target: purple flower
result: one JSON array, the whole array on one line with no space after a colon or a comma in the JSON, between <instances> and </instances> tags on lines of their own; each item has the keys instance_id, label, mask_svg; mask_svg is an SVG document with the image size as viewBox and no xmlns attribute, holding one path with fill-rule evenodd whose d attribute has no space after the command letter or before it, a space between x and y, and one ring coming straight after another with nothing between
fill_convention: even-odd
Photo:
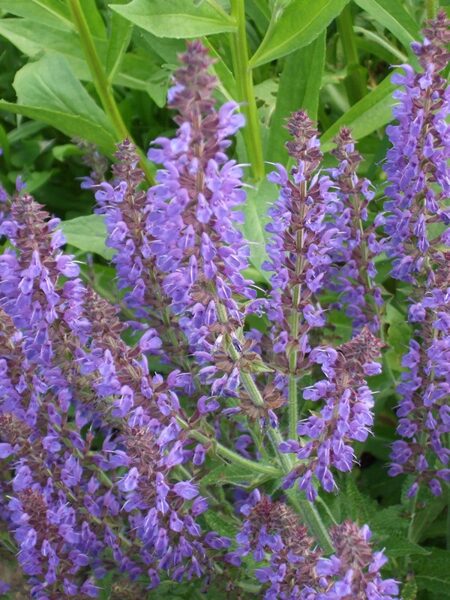
<instances>
[{"instance_id":1,"label":"purple flower","mask_svg":"<svg viewBox=\"0 0 450 600\"><path fill-rule=\"evenodd\" d=\"M338 159L338 166L330 170L330 175L337 188L337 198L330 218L332 225L338 229L340 242L333 255L334 264L328 275L331 289L339 294L338 306L343 307L353 323L353 329L357 334L366 324L373 333L377 333L379 326L378 310L382 302L380 289L373 283L376 273L374 258L381 250L375 239L374 227L367 227L368 207L374 196L369 180L358 178L357 170L362 158L355 148L355 143L349 129L344 127L335 138L336 148L332 153Z\"/></svg>"},{"instance_id":2,"label":"purple flower","mask_svg":"<svg viewBox=\"0 0 450 600\"><path fill-rule=\"evenodd\" d=\"M387 132L392 146L388 151L385 166L388 182L386 193L389 199L385 204L386 211L385 230L388 236L384 246L389 256L393 258L392 276L403 281L417 282L427 268L426 255L432 260L436 258L438 239L430 240L428 223L440 222L447 226L449 222L444 200L449 196L448 161L449 156L448 93L446 80L441 73L448 61L446 50L449 38L447 18L443 10L436 19L430 22L425 31L426 38L422 44L413 44L412 48L418 57L422 70L416 73L409 65L401 65L404 73L395 75L392 80L403 87L393 94L397 102L394 112L398 124L387 127ZM442 233L441 238L445 245L446 233Z\"/></svg>"},{"instance_id":3,"label":"purple flower","mask_svg":"<svg viewBox=\"0 0 450 600\"><path fill-rule=\"evenodd\" d=\"M225 558L232 564L239 565L241 558L250 554L256 563L255 576L263 586L263 599L275 600L279 598L309 600L329 600L343 598L398 598L398 584L392 580L383 580L379 572L387 560L382 551L373 553L370 542L370 531L367 526L359 527L350 520L330 528L330 535L336 552L329 557L324 557L320 549L316 548L305 527L299 523L298 515L282 502L274 502L255 489L241 509L244 519L241 529L236 537L237 549Z\"/></svg>"},{"instance_id":4,"label":"purple flower","mask_svg":"<svg viewBox=\"0 0 450 600\"><path fill-rule=\"evenodd\" d=\"M362 442L366 440L373 424L373 396L365 380L368 371L375 372L374 359L378 357L381 345L366 326L356 337L336 349L328 348L316 348L311 353L311 360L320 365L327 378L304 390L304 398L316 402L322 401L322 410L312 412L310 416L298 423L297 431L303 442L289 441L281 444L279 448L282 453L295 453L301 462L285 479L284 488L291 487L297 479L299 488L304 491L309 500L315 500L317 493L314 476L328 493L335 490L336 486L331 467L346 472L351 470L355 459L352 445L355 441Z\"/></svg>"},{"instance_id":5,"label":"purple flower","mask_svg":"<svg viewBox=\"0 0 450 600\"><path fill-rule=\"evenodd\" d=\"M317 173L322 156L316 127L303 110L292 114L287 126L294 140L287 143L289 153L296 163L289 175L282 165L276 165L277 170L269 175L269 180L280 186L279 198L269 210L270 223L265 227L270 236L267 246L268 259L262 267L270 273L271 289L267 313L271 323L271 334L274 356L272 360L284 372L288 371L291 378L298 377L299 371L304 364L306 355L310 352L309 335L311 329L325 325L324 314L316 298L325 285L326 275L330 267L332 253L338 241L337 230L327 223L327 214L332 212L336 199L329 177Z\"/></svg>"},{"instance_id":6,"label":"purple flower","mask_svg":"<svg viewBox=\"0 0 450 600\"><path fill-rule=\"evenodd\" d=\"M227 159L225 151L230 144L229 138L243 125L243 118L236 113L238 105L230 102L217 111L213 94L218 82L208 71L211 61L205 48L198 42L191 42L181 58L183 65L175 74L173 86L169 92L169 106L179 112L176 118L179 128L174 139L157 138L148 154L150 159L164 166L156 175L157 184L148 190L148 203L147 234L152 240L149 248L158 268L166 274L163 284L164 290L171 300L173 313L180 315L182 326L191 344L200 349L211 325L217 320L217 304L224 305L233 319L241 319L233 293L250 299L256 295L240 272L248 266L249 250L236 226L242 217L234 208L245 201L245 193L242 188L242 167Z\"/></svg>"},{"instance_id":7,"label":"purple flower","mask_svg":"<svg viewBox=\"0 0 450 600\"><path fill-rule=\"evenodd\" d=\"M436 19L427 24L424 43L412 45L422 69L416 73L410 66L403 65L404 74L395 75L395 82L403 87L394 94L398 102L394 112L398 123L387 130L392 146L387 154L386 171L388 179L385 228L387 234L386 247L389 256L393 258L392 277L414 284L408 317L414 329L408 352L403 359L404 372L397 390L401 397L397 408L398 424L397 433L407 441L395 442L392 448L390 474L394 476L403 473L414 474L414 480L408 494L415 495L421 483L428 483L433 494L440 494L439 472L448 464L450 452L445 444L445 436L450 427L447 408L450 391L449 351L450 345L450 292L448 276L449 244L449 219L447 201L449 194L448 161L450 157L448 114L448 86L442 72L448 63L449 21L442 10ZM443 230L440 235L434 236L432 228L440 224Z\"/></svg>"}]
</instances>

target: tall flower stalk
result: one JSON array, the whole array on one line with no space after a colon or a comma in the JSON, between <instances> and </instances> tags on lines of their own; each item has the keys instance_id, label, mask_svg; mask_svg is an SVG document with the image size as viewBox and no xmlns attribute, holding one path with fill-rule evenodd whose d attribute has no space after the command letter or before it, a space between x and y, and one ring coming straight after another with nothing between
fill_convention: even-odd
<instances>
[{"instance_id":1,"label":"tall flower stalk","mask_svg":"<svg viewBox=\"0 0 450 600\"><path fill-rule=\"evenodd\" d=\"M368 207L375 194L368 179L359 177L357 173L362 157L355 147L355 142L349 129L344 127L335 138L336 147L332 152L338 161L338 166L330 170L330 176L335 184L338 200L332 220L343 239L333 256L334 265L330 270L331 288L339 293L338 306L343 308L352 321L353 329L356 334L366 325L375 335L380 329L380 321L379 314L383 301L380 288L374 282L376 271L374 260L380 250L373 227L368 226Z\"/></svg>"},{"instance_id":2,"label":"tall flower stalk","mask_svg":"<svg viewBox=\"0 0 450 600\"><path fill-rule=\"evenodd\" d=\"M398 390L401 398L397 410L399 420L397 432L403 439L393 443L390 474L408 473L414 478L408 494L415 496L421 483L428 484L433 494L438 495L442 492L441 482L450 480L448 467L449 453L444 437L450 430L448 403L450 391L450 374L448 356L450 340L450 303L448 269L450 246L449 212L446 202L449 195L448 162L450 156L448 116L449 112L447 83L442 73L448 62L449 22L442 11L435 20L429 22L423 43L412 44L422 69L417 73L408 65L403 65L404 74L395 75L395 82L403 87L396 94L398 104L393 111L398 123L388 127L387 132L392 145L387 154L385 170L388 177L385 230L388 236L386 243L387 254L393 258L392 277L413 285L408 318L413 327L413 338L403 360L404 372ZM437 225L441 233L433 233Z\"/></svg>"},{"instance_id":3,"label":"tall flower stalk","mask_svg":"<svg viewBox=\"0 0 450 600\"><path fill-rule=\"evenodd\" d=\"M269 211L271 221L266 228L272 236L267 248L269 260L262 266L271 273L272 288L269 299L268 314L272 324L271 334L276 367L288 378L289 436L293 440L297 438L298 405L298 380L308 365L308 355L311 350L309 339L310 331L316 327L323 327L325 323L323 312L317 301L317 297L325 283L325 275L331 262L331 255L337 242L337 230L328 226L325 217L336 200L330 177L316 173L322 158L317 130L305 112L300 111L292 115L288 123L288 129L293 138L287 145L288 152L295 162L289 177L283 166L277 164L277 170L269 176L269 180L280 185L280 197Z\"/></svg>"}]
</instances>

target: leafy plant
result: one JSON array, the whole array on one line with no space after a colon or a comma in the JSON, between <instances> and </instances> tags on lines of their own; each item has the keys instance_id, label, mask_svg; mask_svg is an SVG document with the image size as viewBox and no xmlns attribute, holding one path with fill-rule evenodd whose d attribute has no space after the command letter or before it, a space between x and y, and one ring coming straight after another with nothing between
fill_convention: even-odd
<instances>
[{"instance_id":1,"label":"leafy plant","mask_svg":"<svg viewBox=\"0 0 450 600\"><path fill-rule=\"evenodd\" d=\"M448 326L448 142L447 105L448 21L436 0L118 0L0 0L0 148L0 329L1 597L78 598L178 597L345 598L442 598L448 586Z\"/></svg>"}]
</instances>

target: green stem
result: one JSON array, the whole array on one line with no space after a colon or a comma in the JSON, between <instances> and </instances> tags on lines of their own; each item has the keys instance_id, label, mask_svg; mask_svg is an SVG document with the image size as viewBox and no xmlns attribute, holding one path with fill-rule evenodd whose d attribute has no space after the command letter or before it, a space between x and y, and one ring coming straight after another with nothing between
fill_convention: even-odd
<instances>
[{"instance_id":1,"label":"green stem","mask_svg":"<svg viewBox=\"0 0 450 600\"><path fill-rule=\"evenodd\" d=\"M185 420L180 417L177 417L177 421L181 427L187 431L190 437L206 445L212 445L217 454L235 464L246 468L251 471L275 477L279 477L281 474L279 469L273 466L259 462L255 462L245 458L237 453L224 446L215 440L207 436L201 432L195 429L191 429L190 425Z\"/></svg>"},{"instance_id":2,"label":"green stem","mask_svg":"<svg viewBox=\"0 0 450 600\"><path fill-rule=\"evenodd\" d=\"M265 171L262 147L262 141L253 83L252 71L249 67L248 62L248 51L246 31L245 0L231 0L231 15L235 19L237 30L235 34L232 34L232 41L231 45L232 51L233 67L239 96L238 100L244 103L243 110L247 121L243 133L249 160L251 162L254 178L259 181L263 179L265 175Z\"/></svg>"},{"instance_id":3,"label":"green stem","mask_svg":"<svg viewBox=\"0 0 450 600\"><path fill-rule=\"evenodd\" d=\"M339 33L348 70L348 74L345 81L345 85L350 102L353 104L367 94L367 88L360 63L353 26L353 20L352 16L351 5L347 4L337 19L337 24Z\"/></svg>"},{"instance_id":4,"label":"green stem","mask_svg":"<svg viewBox=\"0 0 450 600\"><path fill-rule=\"evenodd\" d=\"M292 489L287 492L289 499L306 524L310 531L315 537L319 544L325 552L329 553L333 552L333 547L329 536L319 514L312 503L311 503L304 497L299 495L296 490ZM279 447L284 440L279 430L268 426L267 433L282 471L286 474L290 473L294 467L294 463L290 455L280 452ZM260 407L265 405L264 400L250 373L241 372L241 381L254 405ZM237 361L240 357L239 353L231 342L225 346L232 360ZM219 320L223 323L228 323L226 308L222 305L218 305L217 312Z\"/></svg>"},{"instance_id":5,"label":"green stem","mask_svg":"<svg viewBox=\"0 0 450 600\"><path fill-rule=\"evenodd\" d=\"M289 349L288 405L289 438L297 441L298 405L298 378L297 373L298 345L297 340L299 336L300 324L300 316L299 309L302 293L302 283L298 283L293 287L292 308L292 313L289 320L290 324L290 336L295 344ZM299 188L301 199L299 219L302 223L302 226L296 235L296 249L297 255L296 259L295 274L297 278L301 278L304 267L304 228L303 224L306 198L307 194L307 187L304 181Z\"/></svg>"},{"instance_id":6,"label":"green stem","mask_svg":"<svg viewBox=\"0 0 450 600\"><path fill-rule=\"evenodd\" d=\"M288 380L288 403L289 439L296 440L297 438L298 408L297 384L297 380L296 375L290 374Z\"/></svg>"},{"instance_id":7,"label":"green stem","mask_svg":"<svg viewBox=\"0 0 450 600\"><path fill-rule=\"evenodd\" d=\"M127 128L123 120L113 94L112 88L100 59L85 16L79 0L69 0L71 10L74 24L80 37L81 44L93 81L96 90L101 102L103 109L110 119L115 131L118 142L128 139L132 140L132 137ZM144 154L135 144L140 157L140 163L141 167L145 173L149 183L153 184L154 180L148 163Z\"/></svg>"},{"instance_id":8,"label":"green stem","mask_svg":"<svg viewBox=\"0 0 450 600\"><path fill-rule=\"evenodd\" d=\"M439 5L439 0L426 0L426 11L427 19L434 19L436 16L438 11Z\"/></svg>"},{"instance_id":9,"label":"green stem","mask_svg":"<svg viewBox=\"0 0 450 600\"><path fill-rule=\"evenodd\" d=\"M285 491L292 505L294 506L311 533L319 543L323 551L327 554L332 554L334 550L332 543L327 530L323 523L319 514L314 506L314 504L299 497L298 493L293 489Z\"/></svg>"}]
</instances>

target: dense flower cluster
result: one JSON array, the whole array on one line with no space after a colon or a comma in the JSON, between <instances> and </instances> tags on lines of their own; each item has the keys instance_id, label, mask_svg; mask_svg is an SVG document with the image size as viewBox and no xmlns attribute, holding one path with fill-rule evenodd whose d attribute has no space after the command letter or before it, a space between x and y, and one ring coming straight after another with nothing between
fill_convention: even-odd
<instances>
[{"instance_id":1,"label":"dense flower cluster","mask_svg":"<svg viewBox=\"0 0 450 600\"><path fill-rule=\"evenodd\" d=\"M373 415L372 410L374 403L372 393L366 382L366 377L381 372L381 365L374 360L379 357L381 344L366 327L352 340L335 348L325 347L317 347L311 353L311 360L320 365L327 378L319 381L303 392L304 398L314 402L323 401L323 406L320 412L313 411L310 416L298 423L297 431L302 441L289 440L280 444L280 451L288 453L296 452L297 458L301 461L287 477L283 487L291 487L298 478L300 489L304 490L309 500L315 500L317 493L314 476L327 492L332 492L337 487L330 467L343 472L350 471L355 460L352 443L356 441L365 442L373 424Z\"/></svg>"},{"instance_id":2,"label":"dense flower cluster","mask_svg":"<svg viewBox=\"0 0 450 600\"><path fill-rule=\"evenodd\" d=\"M385 230L388 235L385 246L389 255L393 257L392 277L414 284L408 318L414 328L414 337L403 359L404 372L398 390L401 398L397 411L399 419L398 432L404 439L393 443L390 474L409 473L415 477L409 493L414 496L421 482L427 482L432 492L437 495L443 491L439 480L450 481L450 471L447 467L450 453L445 444L445 436L450 430L450 415L448 404L450 393L449 351L450 345L450 280L448 276L448 261L450 254L450 213L446 204L449 194L448 162L450 153L448 117L449 113L448 86L442 72L448 62L449 22L443 12L425 30L426 38L422 44L414 43L412 47L423 70L417 73L408 65L403 65L404 74L395 75L395 81L404 87L395 94L399 102L394 112L399 124L388 127L387 131L392 145L387 154L386 173L388 177ZM437 223L441 225L440 234L433 233Z\"/></svg>"},{"instance_id":3,"label":"dense flower cluster","mask_svg":"<svg viewBox=\"0 0 450 600\"><path fill-rule=\"evenodd\" d=\"M223 353L230 358L221 340L243 325L243 312L236 298L251 299L257 295L241 272L248 266L249 248L237 226L244 218L235 208L244 202L246 196L241 179L243 168L224 153L231 143L230 139L244 123L243 117L237 112L238 106L235 102L227 102L218 111L213 95L218 80L207 71L212 63L207 51L199 42L192 42L180 59L183 65L175 72L174 83L168 93L169 107L178 111L175 120L179 127L174 138L157 138L148 154L150 159L164 166L156 174L157 184L149 189L147 194L148 208L146 232L150 239L149 248L157 269L164 274L162 287L171 302L171 308L187 338L192 352L201 366L200 381L209 386L212 396L235 396L239 385L238 365L233 364L230 370L219 369ZM202 414L219 406L216 400L205 402L203 398L198 408Z\"/></svg>"},{"instance_id":4,"label":"dense flower cluster","mask_svg":"<svg viewBox=\"0 0 450 600\"><path fill-rule=\"evenodd\" d=\"M243 118L237 111L237 105L231 101L216 111L213 92L218 83L207 71L212 62L205 48L197 42L192 42L181 59L183 66L176 72L174 84L169 93L169 107L178 110L176 121L179 126L175 139L159 138L153 143L160 148L150 149L148 157L165 167L157 172L157 185L148 190L150 209L147 220L147 231L153 238L149 249L156 258L156 266L166 275L163 286L172 303L174 313L190 313L195 329L203 324L208 328L217 318L217 303L225 305L234 319L238 314L233 292L252 299L254 293L240 273L248 264L249 249L235 225L243 216L233 209L246 199L241 180L242 168L233 161L228 160L225 151L230 145L229 139L243 124Z\"/></svg>"},{"instance_id":5,"label":"dense flower cluster","mask_svg":"<svg viewBox=\"0 0 450 600\"><path fill-rule=\"evenodd\" d=\"M398 598L398 584L391 579L383 580L379 572L387 560L383 552L373 552L370 542L371 533L367 524L361 528L350 520L332 527L330 532L336 552L327 559L315 546L305 527L298 522L298 516L283 502L274 502L256 489L241 508L244 520L241 530L237 537L238 550L227 557L229 561L238 562L244 557L250 554L259 566L255 571L255 576L263 584L264 600L372 600Z\"/></svg>"},{"instance_id":6,"label":"dense flower cluster","mask_svg":"<svg viewBox=\"0 0 450 600\"><path fill-rule=\"evenodd\" d=\"M267 248L269 259L263 266L271 275L271 289L267 314L271 321L273 352L280 355L277 362L287 371L298 373L304 369L307 355L311 351L308 334L312 328L325 326L323 311L317 301L317 296L325 285L326 275L332 260L331 256L337 243L337 230L326 221L326 215L334 210L336 196L332 189L332 182L328 176L316 173L322 158L317 128L302 110L292 115L288 123L288 130L294 139L286 144L289 152L296 162L289 177L283 165L277 165L277 170L269 175L269 180L280 186L280 196L269 211L270 221L266 228L271 235Z\"/></svg>"},{"instance_id":7,"label":"dense flower cluster","mask_svg":"<svg viewBox=\"0 0 450 600\"><path fill-rule=\"evenodd\" d=\"M357 150L350 129L343 127L335 139L336 147L332 152L338 161L338 166L330 170L330 175L335 183L338 199L333 217L333 222L343 238L333 257L333 267L329 270L332 281L331 288L340 293L338 305L345 307L346 314L352 319L354 331L358 333L365 324L376 334L380 326L378 312L383 302L380 288L375 285L374 280L376 273L374 258L379 253L379 246L373 228L367 227L369 202L374 198L369 179L358 177L357 170L362 158Z\"/></svg>"},{"instance_id":8,"label":"dense flower cluster","mask_svg":"<svg viewBox=\"0 0 450 600\"><path fill-rule=\"evenodd\" d=\"M53 599L64 596L97 597L99 589L94 580L100 580L114 564L132 580L147 572L151 586L158 584L161 572L168 572L175 580L200 576L209 565L208 548L213 552L227 546L227 540L211 532L204 535L195 519L207 509L206 499L200 495L196 483L174 474L179 466L193 460L194 469L205 459L202 445L194 448L175 418L181 412L176 392L178 372L174 371L165 382L160 375L151 376L139 349L129 348L120 337L123 326L109 304L84 287L77 278L78 266L58 249L65 242L56 224L30 196L17 194L11 205L10 218L1 225L14 247L1 257L3 274L1 315L0 452L2 460L8 459L12 479L7 479L2 497L2 513L20 548L18 557L35 597ZM112 563L105 549L113 549Z\"/></svg>"}]
</instances>

